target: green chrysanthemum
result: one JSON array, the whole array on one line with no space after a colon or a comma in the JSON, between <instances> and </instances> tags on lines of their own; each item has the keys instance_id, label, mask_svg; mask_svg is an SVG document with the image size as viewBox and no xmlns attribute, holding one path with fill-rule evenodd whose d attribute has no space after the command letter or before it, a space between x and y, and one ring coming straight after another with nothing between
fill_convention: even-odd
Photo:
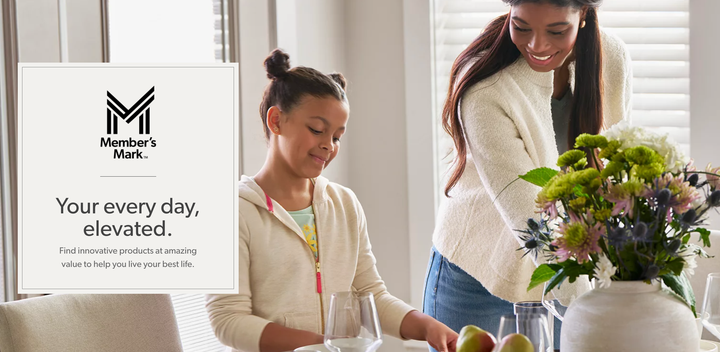
<instances>
[{"instance_id":1,"label":"green chrysanthemum","mask_svg":"<svg viewBox=\"0 0 720 352\"><path fill-rule=\"evenodd\" d=\"M571 175L571 182L575 184L583 185L584 186L590 184L590 182L597 178L601 174L598 170L594 168L585 169L568 174Z\"/></svg>"},{"instance_id":2,"label":"green chrysanthemum","mask_svg":"<svg viewBox=\"0 0 720 352\"><path fill-rule=\"evenodd\" d=\"M580 170L584 169L587 165L587 160L586 158L582 158L582 159L573 165L572 168L575 170Z\"/></svg>"},{"instance_id":3,"label":"green chrysanthemum","mask_svg":"<svg viewBox=\"0 0 720 352\"><path fill-rule=\"evenodd\" d=\"M614 155L618 153L619 148L621 147L621 143L619 141L613 140L608 142L607 146L603 148L602 149L598 155L599 158L604 159L611 160Z\"/></svg>"},{"instance_id":4,"label":"green chrysanthemum","mask_svg":"<svg viewBox=\"0 0 720 352\"><path fill-rule=\"evenodd\" d=\"M585 208L587 200L588 199L584 197L580 197L570 201L569 204L570 208L576 212L577 213L584 213Z\"/></svg>"},{"instance_id":5,"label":"green chrysanthemum","mask_svg":"<svg viewBox=\"0 0 720 352\"><path fill-rule=\"evenodd\" d=\"M600 174L602 178L607 178L611 176L616 175L620 173L620 171L624 170L624 165L622 162L610 161L605 167Z\"/></svg>"},{"instance_id":6,"label":"green chrysanthemum","mask_svg":"<svg viewBox=\"0 0 720 352\"><path fill-rule=\"evenodd\" d=\"M562 167L571 166L577 163L582 160L585 156L585 152L576 149L572 149L567 151L561 155L558 159L557 166Z\"/></svg>"},{"instance_id":7,"label":"green chrysanthemum","mask_svg":"<svg viewBox=\"0 0 720 352\"><path fill-rule=\"evenodd\" d=\"M612 213L612 209L590 209L591 213L597 222L603 222L611 217Z\"/></svg>"},{"instance_id":8,"label":"green chrysanthemum","mask_svg":"<svg viewBox=\"0 0 720 352\"><path fill-rule=\"evenodd\" d=\"M595 194L595 192L599 189L602 184L602 180L599 178L595 178L587 185L583 186L583 192L587 194Z\"/></svg>"},{"instance_id":9,"label":"green chrysanthemum","mask_svg":"<svg viewBox=\"0 0 720 352\"><path fill-rule=\"evenodd\" d=\"M544 188L543 191L546 197L550 200L556 200L560 198L566 197L572 194L575 183L572 181L572 177L574 173L563 174L559 174L551 179L548 183Z\"/></svg>"},{"instance_id":10,"label":"green chrysanthemum","mask_svg":"<svg viewBox=\"0 0 720 352\"><path fill-rule=\"evenodd\" d=\"M646 165L638 165L634 166L631 173L635 176L640 179L646 180L648 182L662 175L665 169L664 164L662 163L653 163Z\"/></svg>"},{"instance_id":11,"label":"green chrysanthemum","mask_svg":"<svg viewBox=\"0 0 720 352\"><path fill-rule=\"evenodd\" d=\"M625 151L625 157L628 162L632 164L641 165L648 165L656 163L664 164L664 158L653 150L645 146L638 146L636 147L630 148Z\"/></svg>"},{"instance_id":12,"label":"green chrysanthemum","mask_svg":"<svg viewBox=\"0 0 720 352\"><path fill-rule=\"evenodd\" d=\"M622 163L625 163L627 160L625 153L626 152L619 152L612 156L611 161Z\"/></svg>"},{"instance_id":13,"label":"green chrysanthemum","mask_svg":"<svg viewBox=\"0 0 720 352\"><path fill-rule=\"evenodd\" d=\"M579 135L576 139L575 148L587 147L588 148L604 148L608 146L608 141L605 136L599 135L593 135L584 133Z\"/></svg>"}]
</instances>

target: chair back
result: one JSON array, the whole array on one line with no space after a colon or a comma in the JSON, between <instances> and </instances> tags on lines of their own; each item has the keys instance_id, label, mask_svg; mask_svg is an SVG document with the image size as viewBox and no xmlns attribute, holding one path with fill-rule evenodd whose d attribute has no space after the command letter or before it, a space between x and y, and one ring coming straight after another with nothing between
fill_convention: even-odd
<instances>
[{"instance_id":1,"label":"chair back","mask_svg":"<svg viewBox=\"0 0 720 352\"><path fill-rule=\"evenodd\" d=\"M60 294L33 298L0 304L0 352L59 352L63 351L82 352L124 352L128 351L143 352L182 352L182 347L172 303L169 295L103 294Z\"/></svg>"}]
</instances>

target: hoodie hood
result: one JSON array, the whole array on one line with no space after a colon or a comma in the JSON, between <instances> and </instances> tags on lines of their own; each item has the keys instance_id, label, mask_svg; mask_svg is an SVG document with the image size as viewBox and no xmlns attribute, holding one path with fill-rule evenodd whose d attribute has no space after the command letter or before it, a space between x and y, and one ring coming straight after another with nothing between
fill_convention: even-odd
<instances>
[{"instance_id":1,"label":"hoodie hood","mask_svg":"<svg viewBox=\"0 0 720 352\"><path fill-rule=\"evenodd\" d=\"M253 177L243 175L239 183L239 197L255 205L260 208L270 211L265 193L259 185L255 182ZM327 188L329 181L321 175L313 180L315 184L313 198L313 205L324 201L327 196Z\"/></svg>"}]
</instances>

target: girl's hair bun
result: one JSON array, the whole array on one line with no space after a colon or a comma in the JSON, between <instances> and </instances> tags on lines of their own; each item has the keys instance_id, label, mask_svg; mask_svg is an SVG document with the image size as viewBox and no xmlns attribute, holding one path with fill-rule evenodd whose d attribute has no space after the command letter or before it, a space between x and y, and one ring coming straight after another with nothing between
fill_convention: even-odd
<instances>
[{"instance_id":1,"label":"girl's hair bun","mask_svg":"<svg viewBox=\"0 0 720 352\"><path fill-rule=\"evenodd\" d=\"M344 91L347 83L345 77L340 73L334 72L336 73L331 73L327 75L334 80Z\"/></svg>"},{"instance_id":2,"label":"girl's hair bun","mask_svg":"<svg viewBox=\"0 0 720 352\"><path fill-rule=\"evenodd\" d=\"M290 70L289 55L281 49L276 49L271 52L271 54L265 59L264 63L266 70L268 79L280 79L287 75L289 70Z\"/></svg>"}]
</instances>

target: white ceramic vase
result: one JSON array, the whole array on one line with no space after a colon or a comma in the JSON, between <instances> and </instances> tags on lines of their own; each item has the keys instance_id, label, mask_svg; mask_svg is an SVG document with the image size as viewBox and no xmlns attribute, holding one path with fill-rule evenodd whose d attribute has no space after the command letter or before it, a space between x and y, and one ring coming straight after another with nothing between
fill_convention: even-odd
<instances>
[{"instance_id":1,"label":"white ceramic vase","mask_svg":"<svg viewBox=\"0 0 720 352\"><path fill-rule=\"evenodd\" d=\"M651 285L640 281L614 281L609 288L596 288L582 295L570 304L564 316L561 331L561 352L596 352L619 351L646 352L670 351L677 352L699 352L699 338L695 319L689 307L671 294L661 289L659 281Z\"/></svg>"}]
</instances>

